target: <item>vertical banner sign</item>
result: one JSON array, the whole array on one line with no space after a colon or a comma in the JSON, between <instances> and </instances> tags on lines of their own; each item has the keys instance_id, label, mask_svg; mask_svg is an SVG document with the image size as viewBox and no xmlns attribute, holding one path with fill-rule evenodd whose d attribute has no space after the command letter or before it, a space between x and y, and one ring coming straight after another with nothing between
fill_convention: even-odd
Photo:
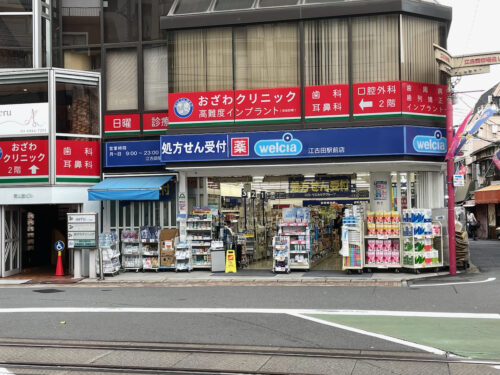
<instances>
[{"instance_id":1,"label":"vertical banner sign","mask_svg":"<svg viewBox=\"0 0 500 375\"><path fill-rule=\"evenodd\" d=\"M0 141L0 183L39 182L49 182L49 168L48 145L48 140L18 140L14 141Z\"/></svg>"},{"instance_id":2,"label":"vertical banner sign","mask_svg":"<svg viewBox=\"0 0 500 375\"><path fill-rule=\"evenodd\" d=\"M119 114L117 115L105 115L104 118L104 131L106 135L121 135L136 134L140 134L140 114Z\"/></svg>"},{"instance_id":3,"label":"vertical banner sign","mask_svg":"<svg viewBox=\"0 0 500 375\"><path fill-rule=\"evenodd\" d=\"M354 118L367 117L390 116L397 116L401 115L401 81L389 81L387 82L380 82L358 83L353 84L353 114Z\"/></svg>"},{"instance_id":4,"label":"vertical banner sign","mask_svg":"<svg viewBox=\"0 0 500 375\"><path fill-rule=\"evenodd\" d=\"M234 95L235 103L235 121L238 123L252 123L280 121L300 121L301 116L300 105L300 88L296 87L290 87L288 88L258 89L252 90L236 90Z\"/></svg>"},{"instance_id":5,"label":"vertical banner sign","mask_svg":"<svg viewBox=\"0 0 500 375\"><path fill-rule=\"evenodd\" d=\"M160 112L158 113L145 113L141 116L143 116L143 132L149 134L157 134L157 133L161 134L165 133L168 128L169 123L168 118L168 112Z\"/></svg>"},{"instance_id":6,"label":"vertical banner sign","mask_svg":"<svg viewBox=\"0 0 500 375\"><path fill-rule=\"evenodd\" d=\"M56 140L56 182L100 182L100 141L61 140Z\"/></svg>"},{"instance_id":7,"label":"vertical banner sign","mask_svg":"<svg viewBox=\"0 0 500 375\"><path fill-rule=\"evenodd\" d=\"M442 85L423 83L402 81L402 113L408 115L431 118L446 118L446 86Z\"/></svg>"},{"instance_id":8,"label":"vertical banner sign","mask_svg":"<svg viewBox=\"0 0 500 375\"><path fill-rule=\"evenodd\" d=\"M169 113L169 119L170 127L217 125L230 124L234 122L234 93L231 89L224 91L203 92L183 93L172 93L168 95Z\"/></svg>"},{"instance_id":9,"label":"vertical banner sign","mask_svg":"<svg viewBox=\"0 0 500 375\"><path fill-rule=\"evenodd\" d=\"M349 88L348 84L341 84L337 85L309 86L305 87L305 119L309 121L314 120L344 119L349 117Z\"/></svg>"}]
</instances>

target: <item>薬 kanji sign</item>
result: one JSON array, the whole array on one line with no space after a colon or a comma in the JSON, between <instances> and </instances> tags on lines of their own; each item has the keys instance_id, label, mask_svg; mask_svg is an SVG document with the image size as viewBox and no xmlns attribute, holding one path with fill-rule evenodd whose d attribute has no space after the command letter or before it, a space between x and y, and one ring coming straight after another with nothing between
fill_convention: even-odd
<instances>
[{"instance_id":1,"label":"\u85ac kanji sign","mask_svg":"<svg viewBox=\"0 0 500 375\"><path fill-rule=\"evenodd\" d=\"M0 141L0 183L38 182L49 182L49 175L48 140L28 140L27 139L12 141Z\"/></svg>"},{"instance_id":2,"label":"\u85ac kanji sign","mask_svg":"<svg viewBox=\"0 0 500 375\"><path fill-rule=\"evenodd\" d=\"M309 86L305 87L305 116L306 120L323 120L349 118L349 84L339 84L337 85Z\"/></svg>"},{"instance_id":3,"label":"\u85ac kanji sign","mask_svg":"<svg viewBox=\"0 0 500 375\"><path fill-rule=\"evenodd\" d=\"M100 182L100 148L99 141L60 140L56 140L56 182Z\"/></svg>"},{"instance_id":4,"label":"\u85ac kanji sign","mask_svg":"<svg viewBox=\"0 0 500 375\"><path fill-rule=\"evenodd\" d=\"M118 114L116 115L104 115L104 131L106 135L118 134L140 134L140 114Z\"/></svg>"},{"instance_id":5,"label":"\u85ac kanji sign","mask_svg":"<svg viewBox=\"0 0 500 375\"><path fill-rule=\"evenodd\" d=\"M358 83L353 84L353 117L367 117L390 115L396 115L401 114L401 81L389 81L387 82L380 82Z\"/></svg>"}]
</instances>

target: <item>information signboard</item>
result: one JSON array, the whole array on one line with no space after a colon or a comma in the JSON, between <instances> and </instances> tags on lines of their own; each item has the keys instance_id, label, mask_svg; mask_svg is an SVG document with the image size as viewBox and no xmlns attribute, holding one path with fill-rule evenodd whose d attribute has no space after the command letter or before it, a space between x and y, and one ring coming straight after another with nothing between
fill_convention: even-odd
<instances>
[{"instance_id":1,"label":"information signboard","mask_svg":"<svg viewBox=\"0 0 500 375\"><path fill-rule=\"evenodd\" d=\"M94 248L98 247L98 242L97 213L67 213L68 231L68 248Z\"/></svg>"}]
</instances>

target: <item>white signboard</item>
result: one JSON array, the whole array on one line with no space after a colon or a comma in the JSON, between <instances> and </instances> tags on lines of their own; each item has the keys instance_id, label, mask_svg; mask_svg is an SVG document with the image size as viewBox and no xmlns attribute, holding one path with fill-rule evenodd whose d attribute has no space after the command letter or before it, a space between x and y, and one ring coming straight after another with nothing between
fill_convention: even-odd
<instances>
[{"instance_id":1,"label":"white signboard","mask_svg":"<svg viewBox=\"0 0 500 375\"><path fill-rule=\"evenodd\" d=\"M68 223L95 223L97 217L93 214L68 214Z\"/></svg>"},{"instance_id":2,"label":"white signboard","mask_svg":"<svg viewBox=\"0 0 500 375\"><path fill-rule=\"evenodd\" d=\"M68 238L69 240L82 239L82 240L91 239L95 240L95 232L91 231L87 231L89 232L68 232Z\"/></svg>"},{"instance_id":3,"label":"white signboard","mask_svg":"<svg viewBox=\"0 0 500 375\"><path fill-rule=\"evenodd\" d=\"M465 184L464 175L454 175L453 178L453 184L455 187L464 186L465 186Z\"/></svg>"},{"instance_id":4,"label":"white signboard","mask_svg":"<svg viewBox=\"0 0 500 375\"><path fill-rule=\"evenodd\" d=\"M68 248L93 248L97 247L97 214L93 213L67 213L68 229Z\"/></svg>"},{"instance_id":5,"label":"white signboard","mask_svg":"<svg viewBox=\"0 0 500 375\"><path fill-rule=\"evenodd\" d=\"M68 233L70 232L74 232L87 231L94 232L96 229L95 223L68 223Z\"/></svg>"},{"instance_id":6,"label":"white signboard","mask_svg":"<svg viewBox=\"0 0 500 375\"><path fill-rule=\"evenodd\" d=\"M35 135L48 134L49 130L49 103L29 103L27 104L18 104L0 105L0 136L29 135Z\"/></svg>"}]
</instances>

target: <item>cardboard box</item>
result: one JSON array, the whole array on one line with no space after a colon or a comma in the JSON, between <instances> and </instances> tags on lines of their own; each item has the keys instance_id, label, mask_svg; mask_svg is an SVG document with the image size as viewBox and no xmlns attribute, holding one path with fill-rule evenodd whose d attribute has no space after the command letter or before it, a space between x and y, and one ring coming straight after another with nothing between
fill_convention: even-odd
<instances>
[{"instance_id":1,"label":"cardboard box","mask_svg":"<svg viewBox=\"0 0 500 375\"><path fill-rule=\"evenodd\" d=\"M160 233L160 241L174 241L177 236L179 235L178 230L179 229L174 228L172 229L162 229Z\"/></svg>"},{"instance_id":2,"label":"cardboard box","mask_svg":"<svg viewBox=\"0 0 500 375\"><path fill-rule=\"evenodd\" d=\"M161 256L160 259L160 266L169 267L174 266L175 264L175 256L171 255L167 255L169 256Z\"/></svg>"},{"instance_id":3,"label":"cardboard box","mask_svg":"<svg viewBox=\"0 0 500 375\"><path fill-rule=\"evenodd\" d=\"M162 250L160 251L160 255L161 257L168 256L175 256L175 250Z\"/></svg>"}]
</instances>

